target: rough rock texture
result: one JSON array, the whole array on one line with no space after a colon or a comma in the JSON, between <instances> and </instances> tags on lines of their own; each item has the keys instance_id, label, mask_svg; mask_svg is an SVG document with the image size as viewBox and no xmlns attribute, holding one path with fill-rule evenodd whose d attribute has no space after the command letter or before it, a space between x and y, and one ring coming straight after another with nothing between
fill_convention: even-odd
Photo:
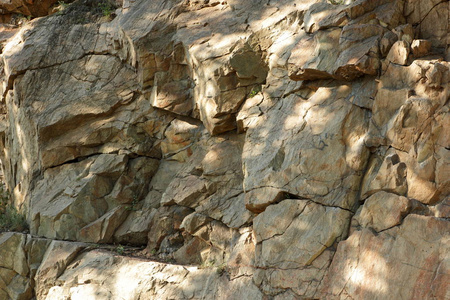
<instances>
[{"instance_id":1,"label":"rough rock texture","mask_svg":"<svg viewBox=\"0 0 450 300\"><path fill-rule=\"evenodd\" d=\"M449 133L450 61L450 2L437 0L277 1L218 1L154 0L117 1L119 8L109 16L103 1L77 0L53 15L32 20L17 30L6 26L1 32L1 67L0 152L6 185L12 195L9 203L26 216L31 233L0 233L0 299L237 299L449 299L450 137ZM45 15L47 1L25 2L23 14Z\"/></svg>"}]
</instances>

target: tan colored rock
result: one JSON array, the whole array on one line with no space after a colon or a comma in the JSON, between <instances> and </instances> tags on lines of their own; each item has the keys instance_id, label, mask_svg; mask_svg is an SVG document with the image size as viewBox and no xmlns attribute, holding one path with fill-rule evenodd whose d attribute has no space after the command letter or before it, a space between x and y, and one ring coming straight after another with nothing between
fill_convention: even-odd
<instances>
[{"instance_id":1,"label":"tan colored rock","mask_svg":"<svg viewBox=\"0 0 450 300\"><path fill-rule=\"evenodd\" d=\"M158 165L157 161L147 158L128 159L124 156L106 155L100 155L85 160L79 163L67 164L47 171L44 179L37 183L37 188L32 196L34 200L31 207L32 217L31 231L42 236L75 240L82 235L84 240L94 242L109 241L115 231L125 219L127 211L122 203L130 203L134 201L135 205L146 195L151 177L155 172ZM61 192L61 187L65 188Z\"/></svg>"},{"instance_id":2,"label":"tan colored rock","mask_svg":"<svg viewBox=\"0 0 450 300\"><path fill-rule=\"evenodd\" d=\"M180 206L173 206L169 207L161 207L156 213L152 215L152 219L150 225L150 229L148 233L148 240L147 249L151 252L156 250L172 252L182 246L182 237L181 240L181 245L179 239L181 236L181 225L184 218L188 215L192 213L192 210L188 208ZM179 238L174 240L170 237L174 237ZM172 245L172 239L176 246ZM164 241L166 242L161 246Z\"/></svg>"},{"instance_id":3,"label":"tan colored rock","mask_svg":"<svg viewBox=\"0 0 450 300\"><path fill-rule=\"evenodd\" d=\"M412 25L410 24L406 24L398 26L397 27L393 29L393 31L397 36L399 41L404 41L409 45L411 45L414 38L414 30Z\"/></svg>"},{"instance_id":4,"label":"tan colored rock","mask_svg":"<svg viewBox=\"0 0 450 300\"><path fill-rule=\"evenodd\" d=\"M188 233L193 234L201 227L212 221L212 219L208 217L198 213L192 213L184 218L181 225L180 224L180 228L186 230Z\"/></svg>"},{"instance_id":5,"label":"tan colored rock","mask_svg":"<svg viewBox=\"0 0 450 300\"><path fill-rule=\"evenodd\" d=\"M256 120L256 118L262 114L261 109L257 106L262 102L263 98L262 94L258 94L248 99L247 99L242 107L236 117L237 127L237 132L242 133L246 131Z\"/></svg>"},{"instance_id":6,"label":"tan colored rock","mask_svg":"<svg viewBox=\"0 0 450 300\"><path fill-rule=\"evenodd\" d=\"M398 40L398 36L394 33L391 31L389 31L385 33L380 41L380 50L382 57L386 57L394 43Z\"/></svg>"},{"instance_id":7,"label":"tan colored rock","mask_svg":"<svg viewBox=\"0 0 450 300\"><path fill-rule=\"evenodd\" d=\"M245 198L246 208L251 211L257 213L263 212L265 208L269 205L273 203L277 203L285 198L287 193L280 189L269 187L262 187L250 191L245 193Z\"/></svg>"},{"instance_id":8,"label":"tan colored rock","mask_svg":"<svg viewBox=\"0 0 450 300\"><path fill-rule=\"evenodd\" d=\"M91 251L82 255L71 264L57 279L57 284L47 287L48 294L46 299L60 299L66 297L74 299L78 297L101 299L111 297L119 297L125 299L132 299L139 296L151 299L181 299L186 298L201 299L227 299L235 296L250 299L262 299L263 295L254 285L250 278L244 276L230 281L215 268L200 269L196 267L192 267L166 264L125 257L116 256L107 252ZM85 272L86 268L93 272Z\"/></svg>"},{"instance_id":9,"label":"tan colored rock","mask_svg":"<svg viewBox=\"0 0 450 300\"><path fill-rule=\"evenodd\" d=\"M412 0L407 0L405 3L405 15L408 23L413 24L418 24L418 28L416 28L416 32L418 32L418 38L430 40L434 47L445 47L449 26L448 21L448 3L437 0L428 0L424 1Z\"/></svg>"},{"instance_id":10,"label":"tan colored rock","mask_svg":"<svg viewBox=\"0 0 450 300\"><path fill-rule=\"evenodd\" d=\"M364 227L368 227L372 228L376 231L379 232L401 224L403 218L411 209L411 203L407 198L382 191L374 194L366 200L358 217L359 224Z\"/></svg>"},{"instance_id":11,"label":"tan colored rock","mask_svg":"<svg viewBox=\"0 0 450 300\"><path fill-rule=\"evenodd\" d=\"M376 1L365 0L363 1L356 1L350 4L345 10L349 17L357 21L365 18L372 19L376 19L384 26L393 28L399 25L399 23L402 23L404 19L403 15L403 1L375 0Z\"/></svg>"},{"instance_id":12,"label":"tan colored rock","mask_svg":"<svg viewBox=\"0 0 450 300\"><path fill-rule=\"evenodd\" d=\"M360 173L368 158L368 153L363 140L367 127L367 115L361 109L343 100L331 100L335 99L353 98L351 90L347 85L328 87L321 87L306 100L296 95L292 95L276 103L273 108L259 118L255 127L248 129L242 157L244 166L244 189L250 193L246 197L246 207L258 213L268 205L276 201L280 192L284 192L299 198L312 198L321 203L351 209L355 205L356 195L347 191L357 189L360 179ZM281 106L288 114L280 110ZM343 181L336 178L347 178Z\"/></svg>"},{"instance_id":13,"label":"tan colored rock","mask_svg":"<svg viewBox=\"0 0 450 300\"><path fill-rule=\"evenodd\" d=\"M191 264L200 265L205 262L204 256L206 252L208 252L211 246L207 243L201 239L197 237L193 237L190 241L185 242L183 246L175 252L173 253L173 257L178 263L183 264Z\"/></svg>"},{"instance_id":14,"label":"tan colored rock","mask_svg":"<svg viewBox=\"0 0 450 300\"><path fill-rule=\"evenodd\" d=\"M174 120L165 131L166 138L161 143L161 150L164 158L172 160L176 160L181 162L185 162L192 153L191 147L196 138L199 127L193 124L179 120Z\"/></svg>"},{"instance_id":15,"label":"tan colored rock","mask_svg":"<svg viewBox=\"0 0 450 300\"><path fill-rule=\"evenodd\" d=\"M311 33L320 30L326 29L330 27L344 26L348 21L348 16L345 14L344 7L334 5L328 2L321 2L311 5L307 11L304 17L304 24L306 33Z\"/></svg>"},{"instance_id":16,"label":"tan colored rock","mask_svg":"<svg viewBox=\"0 0 450 300\"><path fill-rule=\"evenodd\" d=\"M448 259L449 247L448 238L444 237L449 228L449 224L446 220L416 215L408 215L399 228L395 228L376 235L369 230L365 229L353 233L345 242L340 242L329 271L322 283L322 289L321 298L332 299L353 298L376 299L382 298L389 299L408 298L412 299L417 298L426 299L435 297L444 299L449 296L447 287L449 263Z\"/></svg>"},{"instance_id":17,"label":"tan colored rock","mask_svg":"<svg viewBox=\"0 0 450 300\"><path fill-rule=\"evenodd\" d=\"M82 228L81 228L78 240L85 242L106 243L111 243L113 239L113 235L115 230L124 222L128 215L127 207L122 206L118 206L113 209L98 219Z\"/></svg>"},{"instance_id":18,"label":"tan colored rock","mask_svg":"<svg viewBox=\"0 0 450 300\"><path fill-rule=\"evenodd\" d=\"M428 54L429 54L431 47L431 42L430 42L427 40L420 39L416 39L412 41L411 46L412 53L415 58L419 58L427 55Z\"/></svg>"},{"instance_id":19,"label":"tan colored rock","mask_svg":"<svg viewBox=\"0 0 450 300\"><path fill-rule=\"evenodd\" d=\"M284 289L291 288L298 294L305 297L313 297L317 288L313 278L320 278L324 275L323 271L331 260L330 252L325 250L345 236L350 220L350 212L335 208L329 208L304 200L287 200L267 207L265 211L256 217L253 226L257 243L255 258L256 267L263 268L255 273L255 282L271 294L281 288ZM311 222L315 223L314 227L308 226Z\"/></svg>"},{"instance_id":20,"label":"tan colored rock","mask_svg":"<svg viewBox=\"0 0 450 300\"><path fill-rule=\"evenodd\" d=\"M253 232L252 228L243 228L239 230L240 235L233 248L230 252L227 262L227 270L230 275L230 278L237 278L244 275L248 276L252 276L254 272L255 248L256 243Z\"/></svg>"},{"instance_id":21,"label":"tan colored rock","mask_svg":"<svg viewBox=\"0 0 450 300\"><path fill-rule=\"evenodd\" d=\"M389 63L397 46L407 52L412 38L429 40L436 58L444 53L448 31L448 3L431 0L374 0L346 1L340 5L318 0L298 1L190 1L124 1L112 20L99 19L95 2L83 1L62 13L29 22L2 48L0 73L3 78L0 133L1 157L7 185L13 196L11 202L28 216L32 234L51 238L146 245L152 258L176 260L181 266L136 259L59 241L51 241L28 236L13 244L21 249L11 253L27 253L10 268L0 268L0 298L30 298L34 291L48 299L104 298L187 299L258 299L409 298L445 298L447 227L449 184L448 125L449 74L447 61L403 55L397 63ZM358 257L347 269L344 259ZM365 275L363 287L353 281ZM351 221L351 237L345 241ZM351 217L363 200L365 204ZM383 264L385 257L393 267Z\"/></svg>"},{"instance_id":22,"label":"tan colored rock","mask_svg":"<svg viewBox=\"0 0 450 300\"><path fill-rule=\"evenodd\" d=\"M132 206L128 206L124 208L130 211L126 219L114 233L114 240L120 244L146 245L148 232L150 230L150 226L156 212L156 209L150 209L150 211L144 209L140 210Z\"/></svg>"},{"instance_id":23,"label":"tan colored rock","mask_svg":"<svg viewBox=\"0 0 450 300\"><path fill-rule=\"evenodd\" d=\"M326 250L308 266L304 268L284 269L279 269L275 268L271 269L259 269L255 270L253 280L265 293L274 296L279 295L279 299L284 299L282 292L288 290L287 295L291 294L295 299L308 298L316 298L317 296L321 281L325 275L329 265L333 256L333 251Z\"/></svg>"},{"instance_id":24,"label":"tan colored rock","mask_svg":"<svg viewBox=\"0 0 450 300\"><path fill-rule=\"evenodd\" d=\"M400 161L406 165L407 196L428 204L434 204L448 195L448 181L439 175L438 184L435 180L436 175L446 171L441 163L436 165L435 161L441 161L445 157L436 153L443 153L442 145L448 145L448 135L442 130L447 109L444 104L448 96L448 90L440 88L448 82L448 66L445 62L425 61L419 60L407 67L392 65L388 67L387 72L380 78L383 88L379 90L375 100L373 110L374 114L366 141L367 146L391 145L402 151L397 151ZM366 191L363 186L363 195Z\"/></svg>"},{"instance_id":25,"label":"tan colored rock","mask_svg":"<svg viewBox=\"0 0 450 300\"><path fill-rule=\"evenodd\" d=\"M407 63L408 57L410 50L408 42L402 40L394 43L389 52L386 59L393 63L401 65L406 65Z\"/></svg>"},{"instance_id":26,"label":"tan colored rock","mask_svg":"<svg viewBox=\"0 0 450 300\"><path fill-rule=\"evenodd\" d=\"M329 29L331 30L317 32L314 36L304 35L298 42L291 52L288 63L289 71L289 77L293 80L310 80L331 78L333 73L333 68L339 53L334 50L338 47L339 37L341 33L341 29ZM316 51L316 49L321 49L321 51Z\"/></svg>"},{"instance_id":27,"label":"tan colored rock","mask_svg":"<svg viewBox=\"0 0 450 300\"><path fill-rule=\"evenodd\" d=\"M361 191L361 198L364 199L373 194L379 191L385 191L399 195L405 195L408 189L407 174L407 165L401 159L398 153L394 149L389 149L383 159L375 156L369 163L368 170L362 182Z\"/></svg>"},{"instance_id":28,"label":"tan colored rock","mask_svg":"<svg viewBox=\"0 0 450 300\"><path fill-rule=\"evenodd\" d=\"M59 241L52 241L52 242L47 249L40 266L36 274L35 281L36 279L36 287L35 289L37 297L44 299L47 295L49 287L52 287L57 279L64 271L73 260L87 245L80 243L74 243Z\"/></svg>"},{"instance_id":29,"label":"tan colored rock","mask_svg":"<svg viewBox=\"0 0 450 300\"><path fill-rule=\"evenodd\" d=\"M51 240L41 238L31 237L29 234L27 237L27 246L26 244L27 252L27 263L30 269L30 278L32 278L32 284L34 287L34 278L37 271L40 265L51 242Z\"/></svg>"},{"instance_id":30,"label":"tan colored rock","mask_svg":"<svg viewBox=\"0 0 450 300\"><path fill-rule=\"evenodd\" d=\"M22 0L12 0L10 1L3 1L0 5L0 9L7 12L23 14L24 15L36 17L40 17L48 15L50 13L50 9L53 4L57 2L56 0L49 0L36 2L32 1Z\"/></svg>"},{"instance_id":31,"label":"tan colored rock","mask_svg":"<svg viewBox=\"0 0 450 300\"><path fill-rule=\"evenodd\" d=\"M143 201L143 209L158 208L160 205L162 195L170 183L175 177L178 172L183 166L183 164L177 161L173 161L161 160L158 170L152 178L149 185L149 192Z\"/></svg>"},{"instance_id":32,"label":"tan colored rock","mask_svg":"<svg viewBox=\"0 0 450 300\"><path fill-rule=\"evenodd\" d=\"M23 234L10 232L5 232L0 234L0 295L6 299L23 300L32 298L32 283L29 276L30 274L30 269L27 260L27 249L26 244L27 236Z\"/></svg>"},{"instance_id":33,"label":"tan colored rock","mask_svg":"<svg viewBox=\"0 0 450 300\"><path fill-rule=\"evenodd\" d=\"M6 232L1 234L0 242L1 246L0 251L1 251L0 256L2 258L1 267L15 272L15 273L23 276L27 276L29 269L26 263L26 254L25 249L26 235L10 232Z\"/></svg>"},{"instance_id":34,"label":"tan colored rock","mask_svg":"<svg viewBox=\"0 0 450 300\"><path fill-rule=\"evenodd\" d=\"M285 200L276 205L269 206L266 211L255 218L254 228L256 239L260 247L257 251L256 260L257 266L272 268L301 268L310 264L328 247L341 238L349 223L349 212L341 209L329 208L303 200ZM321 229L328 228L332 231L322 232L318 233L302 224L309 224L310 219L322 224ZM293 244L294 236L301 236L298 242ZM324 224L331 224L332 222L333 226L328 226ZM285 213L289 211L289 215Z\"/></svg>"}]
</instances>

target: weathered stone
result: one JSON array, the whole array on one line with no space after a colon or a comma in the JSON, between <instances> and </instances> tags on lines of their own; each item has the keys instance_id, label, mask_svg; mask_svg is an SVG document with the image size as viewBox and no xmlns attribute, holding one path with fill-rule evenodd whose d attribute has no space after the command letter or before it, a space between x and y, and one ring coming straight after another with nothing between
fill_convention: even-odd
<instances>
[{"instance_id":1,"label":"weathered stone","mask_svg":"<svg viewBox=\"0 0 450 300\"><path fill-rule=\"evenodd\" d=\"M80 243L74 243L59 241L52 241L47 249L40 266L36 274L35 281L36 279L36 294L38 298L46 299L49 288L53 286L60 275L65 271L68 266L75 258L87 245Z\"/></svg>"},{"instance_id":2,"label":"weathered stone","mask_svg":"<svg viewBox=\"0 0 450 300\"><path fill-rule=\"evenodd\" d=\"M392 30L397 36L399 41L404 41L408 44L406 45L411 45L412 42L414 38L414 30L411 24L405 24L400 26L399 26Z\"/></svg>"},{"instance_id":3,"label":"weathered stone","mask_svg":"<svg viewBox=\"0 0 450 300\"><path fill-rule=\"evenodd\" d=\"M192 298L197 299L201 298L208 299L225 299L236 296L251 299L262 299L263 295L251 282L251 278L243 277L230 281L213 268L204 269L144 261L137 259L115 256L111 253L96 251L91 251L82 255L71 264L66 271L58 277L56 284L47 288L48 295L46 299L60 299L64 297L75 299L79 297L103 299L109 297L120 297L126 299L132 299L139 296L147 298L174 299ZM85 272L88 268L94 271Z\"/></svg>"},{"instance_id":4,"label":"weathered stone","mask_svg":"<svg viewBox=\"0 0 450 300\"><path fill-rule=\"evenodd\" d=\"M389 52L386 59L393 63L402 65L406 65L407 63L408 57L410 50L408 42L402 40L394 43Z\"/></svg>"},{"instance_id":5,"label":"weathered stone","mask_svg":"<svg viewBox=\"0 0 450 300\"><path fill-rule=\"evenodd\" d=\"M34 286L34 278L39 267L52 240L41 238L36 238L29 235L27 237L27 246L26 244L27 252L27 263L30 269L30 277L32 280L32 286Z\"/></svg>"},{"instance_id":6,"label":"weathered stone","mask_svg":"<svg viewBox=\"0 0 450 300\"><path fill-rule=\"evenodd\" d=\"M320 30L326 29L330 27L344 26L348 22L348 18L345 12L343 7L335 6L330 3L326 2L320 2L314 4L310 6L304 17L304 24L306 33L311 33Z\"/></svg>"},{"instance_id":7,"label":"weathered stone","mask_svg":"<svg viewBox=\"0 0 450 300\"><path fill-rule=\"evenodd\" d=\"M449 229L449 222L443 219L414 215L408 215L399 228L395 228L376 235L368 229L354 232L346 241L340 243L328 273L322 283L322 289L321 298L334 299L341 299L345 297L371 299L377 299L381 297L389 299L404 298L448 298L448 290L445 283L449 280L448 264L449 242L444 236Z\"/></svg>"},{"instance_id":8,"label":"weathered stone","mask_svg":"<svg viewBox=\"0 0 450 300\"><path fill-rule=\"evenodd\" d=\"M329 247L335 242L345 237L345 230L347 229L350 219L350 213L344 210L335 208L326 208L320 205L304 200L285 200L278 204L270 206L262 213L255 218L254 228L255 232L256 240L260 245L256 257L256 264L261 267L286 269L287 268L301 268L310 265L325 249ZM304 224L310 224L309 220L316 220L317 224L322 224L320 232L316 232ZM295 243L291 243L295 240L294 236L302 237ZM328 228L328 231L323 231L324 228ZM331 227L325 224L333 224Z\"/></svg>"},{"instance_id":9,"label":"weathered stone","mask_svg":"<svg viewBox=\"0 0 450 300\"><path fill-rule=\"evenodd\" d=\"M205 252L207 252L210 245L201 239L194 236L190 241L184 243L184 245L173 254L174 259L179 263L186 264L195 264L199 265L204 263L203 258Z\"/></svg>"},{"instance_id":10,"label":"weathered stone","mask_svg":"<svg viewBox=\"0 0 450 300\"><path fill-rule=\"evenodd\" d=\"M405 195L407 191L407 182L406 178L407 172L407 168L406 163L402 162L395 150L391 149L387 153L383 161L378 157L373 157L369 164L368 170L362 182L361 197L364 199L378 191L382 191L382 190L400 195Z\"/></svg>"},{"instance_id":11,"label":"weathered stone","mask_svg":"<svg viewBox=\"0 0 450 300\"><path fill-rule=\"evenodd\" d=\"M236 117L237 127L237 132L242 133L246 131L256 120L256 118L262 114L262 113L258 105L262 102L263 98L261 94L259 94L246 100Z\"/></svg>"},{"instance_id":12,"label":"weathered stone","mask_svg":"<svg viewBox=\"0 0 450 300\"><path fill-rule=\"evenodd\" d=\"M97 1L76 1L57 14L23 23L16 35L0 31L2 92L0 107L0 151L6 184L13 198L7 201L27 216L32 234L18 238L14 233L0 244L0 262L9 266L0 268L0 298L95 299L123 298L168 299L241 299L448 298L446 290L449 175L448 133L449 63L441 58L448 54L448 3L436 0L280 1L247 0L209 1L118 0L119 9ZM66 240L147 245L146 251L117 247L118 255L106 251L116 246L101 245L105 250L89 251L89 246L32 237L36 235ZM161 263L123 256L145 254ZM185 266L167 264L172 259Z\"/></svg>"},{"instance_id":13,"label":"weathered stone","mask_svg":"<svg viewBox=\"0 0 450 300\"><path fill-rule=\"evenodd\" d=\"M28 16L39 17L47 15L50 13L50 9L53 4L57 2L57 0L48 0L36 2L32 1L22 0L13 0L9 1L3 1L0 5L0 10L4 11L26 15Z\"/></svg>"},{"instance_id":14,"label":"weathered stone","mask_svg":"<svg viewBox=\"0 0 450 300\"><path fill-rule=\"evenodd\" d=\"M350 212L335 208L329 208L304 200L284 200L278 204L267 207L265 211L256 217L254 221L254 230L257 244L255 258L256 266L262 268L255 273L255 281L262 289L271 294L277 293L281 290L290 288L300 295L312 298L318 287L314 282L316 278L323 278L326 266L331 262L331 253L325 249L344 237L350 220ZM311 220L315 220L317 231L307 225ZM326 227L331 231L323 231ZM324 224L334 224L329 226Z\"/></svg>"},{"instance_id":15,"label":"weathered stone","mask_svg":"<svg viewBox=\"0 0 450 300\"><path fill-rule=\"evenodd\" d=\"M113 235L115 230L122 224L127 217L128 213L126 207L122 206L118 206L113 209L98 219L82 228L81 228L78 240L85 242L107 243L111 243L113 239Z\"/></svg>"},{"instance_id":16,"label":"weathered stone","mask_svg":"<svg viewBox=\"0 0 450 300\"><path fill-rule=\"evenodd\" d=\"M148 240L147 236L156 211L155 209L147 210L139 210L133 206L129 206L124 208L130 211L126 219L114 233L114 240L121 244L146 245Z\"/></svg>"},{"instance_id":17,"label":"weathered stone","mask_svg":"<svg viewBox=\"0 0 450 300\"><path fill-rule=\"evenodd\" d=\"M330 100L334 99L344 99L350 95L351 90L347 85L319 88L308 100L292 95L276 103L272 110L258 118L257 126L248 129L243 153L244 173L244 189L251 192L251 196L246 196L246 206L256 212L262 211L268 205L276 201L280 192L285 192L300 198L313 198L320 203L352 209L356 202L356 195L349 191L356 190L360 180L360 175L359 171L363 169L368 158L368 152L364 145L363 138L367 127L366 123L367 117L366 113L362 110L344 100ZM273 190L273 195L268 197L268 190ZM345 181L336 180L342 176L346 177ZM253 205L250 201L256 201ZM339 136L340 140L335 139Z\"/></svg>"},{"instance_id":18,"label":"weathered stone","mask_svg":"<svg viewBox=\"0 0 450 300\"><path fill-rule=\"evenodd\" d=\"M192 213L184 218L182 223L180 226L180 228L185 230L191 234L194 234L199 228L208 223L212 220L212 219L206 216L202 215L198 213Z\"/></svg>"},{"instance_id":19,"label":"weathered stone","mask_svg":"<svg viewBox=\"0 0 450 300\"><path fill-rule=\"evenodd\" d=\"M428 54L429 54L431 47L431 42L430 42L427 40L420 39L416 39L412 41L411 46L412 53L415 58L419 58L427 55Z\"/></svg>"},{"instance_id":20,"label":"weathered stone","mask_svg":"<svg viewBox=\"0 0 450 300\"><path fill-rule=\"evenodd\" d=\"M255 246L256 242L254 238L253 230L250 228L244 228L240 230L240 235L233 248L230 252L229 258L226 262L230 278L237 278L244 275L248 276L252 276L254 272Z\"/></svg>"},{"instance_id":21,"label":"weathered stone","mask_svg":"<svg viewBox=\"0 0 450 300\"><path fill-rule=\"evenodd\" d=\"M10 232L0 233L0 295L6 299L23 300L30 299L32 294L32 289L30 277L30 269L27 260L27 249L26 244L27 236L23 234Z\"/></svg>"},{"instance_id":22,"label":"weathered stone","mask_svg":"<svg viewBox=\"0 0 450 300\"><path fill-rule=\"evenodd\" d=\"M10 232L6 232L0 234L0 257L2 258L1 263L1 267L13 271L22 276L27 276L29 269L26 262L26 254L25 249L26 235Z\"/></svg>"},{"instance_id":23,"label":"weathered stone","mask_svg":"<svg viewBox=\"0 0 450 300\"><path fill-rule=\"evenodd\" d=\"M398 36L394 33L391 31L389 31L385 33L380 41L380 50L382 57L386 57L388 54L391 48L398 39Z\"/></svg>"},{"instance_id":24,"label":"weathered stone","mask_svg":"<svg viewBox=\"0 0 450 300\"><path fill-rule=\"evenodd\" d=\"M301 37L297 44L292 50L288 61L289 71L289 77L293 80L309 80L331 78L334 71L334 65L340 53L334 50L339 46L339 39L342 29L330 29L326 31L319 31L313 36L305 35ZM316 49L320 49L321 51L316 51Z\"/></svg>"},{"instance_id":25,"label":"weathered stone","mask_svg":"<svg viewBox=\"0 0 450 300\"><path fill-rule=\"evenodd\" d=\"M407 0L405 3L405 9L404 13L409 24L418 24L418 28L415 29L418 34L418 38L430 40L434 47L445 47L445 40L449 29L448 18L449 14L448 3L437 0L428 0L424 1L412 0Z\"/></svg>"},{"instance_id":26,"label":"weathered stone","mask_svg":"<svg viewBox=\"0 0 450 300\"><path fill-rule=\"evenodd\" d=\"M198 126L184 122L180 120L174 120L165 131L166 138L161 143L161 149L163 157L172 160L176 160L181 162L185 162L192 153L191 147L196 138L196 132L198 132Z\"/></svg>"},{"instance_id":27,"label":"weathered stone","mask_svg":"<svg viewBox=\"0 0 450 300\"><path fill-rule=\"evenodd\" d=\"M359 216L358 215L359 224L364 227L369 227L378 232L388 229L401 223L403 218L411 209L411 205L408 199L404 197L388 193L382 191L376 193L367 199L366 200Z\"/></svg>"},{"instance_id":28,"label":"weathered stone","mask_svg":"<svg viewBox=\"0 0 450 300\"><path fill-rule=\"evenodd\" d=\"M170 207L162 207L152 216L152 220L150 224L150 230L148 233L148 241L147 248L150 252L156 250L160 249L161 244L165 239L171 235L178 233L181 229L180 227L184 218L192 212L192 210L188 208L179 206L172 206ZM178 249L171 249L172 251ZM183 245L179 245L180 248Z\"/></svg>"}]
</instances>

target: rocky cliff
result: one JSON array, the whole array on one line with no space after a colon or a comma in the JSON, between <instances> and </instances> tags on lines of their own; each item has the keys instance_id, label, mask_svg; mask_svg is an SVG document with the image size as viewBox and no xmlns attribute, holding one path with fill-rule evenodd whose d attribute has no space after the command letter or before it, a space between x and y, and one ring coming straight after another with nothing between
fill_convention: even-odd
<instances>
[{"instance_id":1,"label":"rocky cliff","mask_svg":"<svg viewBox=\"0 0 450 300\"><path fill-rule=\"evenodd\" d=\"M336 299L450 299L450 199L450 117L450 4L448 0L363 0L351 1L291 0L201 0L125 0L120 3L80 0L51 9L55 1L12 1L1 9L38 17L24 22L20 28L5 29L1 53L2 97L0 145L6 186L11 193L10 204L26 217L30 233L6 232L0 234L0 299Z\"/></svg>"}]
</instances>

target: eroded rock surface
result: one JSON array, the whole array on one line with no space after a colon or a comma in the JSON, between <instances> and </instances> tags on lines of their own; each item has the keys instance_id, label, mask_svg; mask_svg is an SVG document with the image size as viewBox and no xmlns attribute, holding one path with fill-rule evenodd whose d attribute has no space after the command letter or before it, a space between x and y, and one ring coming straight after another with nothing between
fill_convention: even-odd
<instances>
[{"instance_id":1,"label":"eroded rock surface","mask_svg":"<svg viewBox=\"0 0 450 300\"><path fill-rule=\"evenodd\" d=\"M449 101L450 91L449 2L436 0L280 1L167 1L123 0L108 8L102 1L80 0L67 5L59 13L29 21L22 28L5 31L1 38L2 96L0 126L2 168L11 197L9 203L26 216L31 233L0 233L0 298L11 299L331 299L448 299L449 274L449 224L450 168ZM36 16L48 13L30 11L40 5L26 0L21 13Z\"/></svg>"}]
</instances>

